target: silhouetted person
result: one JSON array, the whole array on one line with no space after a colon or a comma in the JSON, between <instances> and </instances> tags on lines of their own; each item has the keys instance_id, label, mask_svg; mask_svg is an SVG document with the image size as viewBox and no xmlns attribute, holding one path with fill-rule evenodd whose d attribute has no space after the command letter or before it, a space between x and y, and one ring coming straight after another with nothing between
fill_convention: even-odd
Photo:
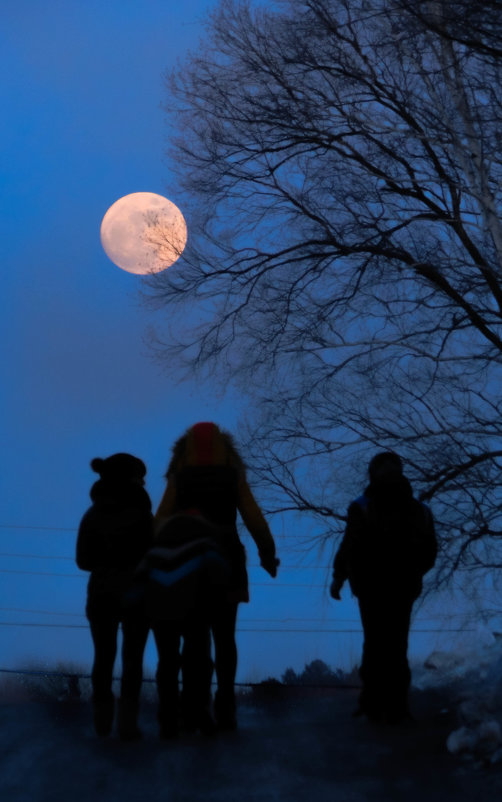
<instances>
[{"instance_id":1,"label":"silhouetted person","mask_svg":"<svg viewBox=\"0 0 502 802\"><path fill-rule=\"evenodd\" d=\"M359 711L373 720L385 720L393 724L409 716L408 705L408 692L411 676L407 658L408 637L412 607L422 590L422 578L434 565L437 547L432 514L427 506L414 499L409 481L403 474L401 459L393 452L383 452L376 455L369 464L369 484L364 493L349 506L345 534L334 560L334 577L331 587L331 596L340 600L340 591L347 578L358 601L364 633L364 642L360 675L363 683Z\"/></svg>"},{"instance_id":2,"label":"silhouetted person","mask_svg":"<svg viewBox=\"0 0 502 802\"><path fill-rule=\"evenodd\" d=\"M167 473L167 487L155 517L159 524L174 513L195 509L205 519L217 528L214 538L232 567L230 581L223 598L215 601L211 611L211 628L215 652L215 666L218 684L214 707L218 729L236 729L236 717L234 683L237 664L237 650L235 640L235 629L238 603L249 601L245 551L237 532L236 521L238 512L257 545L262 566L272 577L276 576L278 561L275 555L275 544L266 521L247 483L244 465L230 436L213 423L205 422L193 425L175 444Z\"/></svg>"},{"instance_id":3,"label":"silhouetted person","mask_svg":"<svg viewBox=\"0 0 502 802\"><path fill-rule=\"evenodd\" d=\"M153 522L150 499L143 486L146 469L143 461L129 454L117 453L105 459L97 458L92 460L91 467L100 477L90 490L92 505L84 515L79 528L76 552L76 561L79 568L91 572L88 587L86 611L94 646L94 660L92 672L94 723L97 734L104 736L110 734L114 713L114 698L112 692L113 667L116 655L118 627L121 623L123 636L121 687L117 720L119 736L127 741L141 736L136 722L142 681L142 660L148 633L147 620L132 602L130 595L134 587L136 567L152 543L153 533Z\"/></svg>"},{"instance_id":4,"label":"silhouetted person","mask_svg":"<svg viewBox=\"0 0 502 802\"><path fill-rule=\"evenodd\" d=\"M212 670L210 629L213 613L225 600L231 577L231 566L218 542L220 530L193 510L175 514L165 521L156 535L154 545L148 552L138 568L138 578L144 585L145 610L153 630L159 657L158 667L156 676L159 700L158 717L161 738L172 738L176 736L180 726L189 731L199 730L205 734L214 733L215 723L211 713L211 686ZM180 702L178 685L180 668L183 682ZM184 652L179 653L182 639Z\"/></svg>"}]
</instances>

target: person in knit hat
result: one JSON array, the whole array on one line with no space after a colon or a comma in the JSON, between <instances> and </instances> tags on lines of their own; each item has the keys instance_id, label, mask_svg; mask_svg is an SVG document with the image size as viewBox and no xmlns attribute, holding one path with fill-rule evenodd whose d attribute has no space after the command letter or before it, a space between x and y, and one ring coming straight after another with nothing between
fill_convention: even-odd
<instances>
[{"instance_id":1,"label":"person in knit hat","mask_svg":"<svg viewBox=\"0 0 502 802\"><path fill-rule=\"evenodd\" d=\"M267 523L247 482L244 464L229 434L211 422L201 422L190 427L174 445L171 460L166 474L167 485L155 517L155 527L161 530L172 515L194 511L214 528L211 536L230 566L230 576L225 583L224 593L212 601L210 626L214 644L217 685L214 707L218 729L235 729L237 725L234 686L237 663L237 649L235 639L235 629L238 603L249 601L248 581L245 550L239 538L236 525L238 512L256 544L262 566L272 577L276 576L279 561L276 557L275 543Z\"/></svg>"},{"instance_id":2,"label":"person in knit hat","mask_svg":"<svg viewBox=\"0 0 502 802\"><path fill-rule=\"evenodd\" d=\"M117 646L117 632L120 624L123 632L121 686L117 722L119 737L128 740L140 737L137 721L139 699L142 681L142 660L148 633L148 624L145 617L131 604L130 595L134 587L136 567L153 541L153 519L150 499L143 486L146 467L140 459L126 453L117 453L105 459L97 458L92 460L90 468L100 476L90 490L92 505L84 515L79 527L76 548L76 561L79 569L90 572L87 594L86 614L89 621L94 648L94 659L92 673L94 723L97 735L106 736L111 732L114 715L114 697L112 691L112 678Z\"/></svg>"}]
</instances>

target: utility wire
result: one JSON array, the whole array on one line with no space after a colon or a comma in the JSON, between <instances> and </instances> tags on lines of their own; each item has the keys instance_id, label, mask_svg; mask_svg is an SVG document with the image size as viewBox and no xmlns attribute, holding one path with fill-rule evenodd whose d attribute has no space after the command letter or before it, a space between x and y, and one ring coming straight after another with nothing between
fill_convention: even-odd
<instances>
[{"instance_id":1,"label":"utility wire","mask_svg":"<svg viewBox=\"0 0 502 802\"><path fill-rule=\"evenodd\" d=\"M39 525L41 526L31 525L7 524L0 524L0 529L9 530L24 530L43 533L50 532L71 532L75 534L78 532L78 527L64 527ZM286 540L288 544L291 540L301 540L306 547L311 548L316 545L316 541L320 539L316 536L311 537L301 534L294 534L282 535L274 535L275 540L283 546ZM319 542L325 542L324 538Z\"/></svg>"},{"instance_id":2,"label":"utility wire","mask_svg":"<svg viewBox=\"0 0 502 802\"><path fill-rule=\"evenodd\" d=\"M0 557L9 558L37 559L50 560L59 560L70 561L75 562L75 557L51 555L40 555L21 553L23 554L5 552L1 552Z\"/></svg>"},{"instance_id":3,"label":"utility wire","mask_svg":"<svg viewBox=\"0 0 502 802\"><path fill-rule=\"evenodd\" d=\"M74 578L87 580L89 576L82 574L74 574L50 572L46 572L6 569L0 569L0 573L15 574L38 576ZM321 583L284 583L276 580L275 585L277 587L304 588L320 588L325 589L328 585ZM253 587L272 587L271 582L253 582Z\"/></svg>"},{"instance_id":4,"label":"utility wire","mask_svg":"<svg viewBox=\"0 0 502 802\"><path fill-rule=\"evenodd\" d=\"M9 558L34 559L49 560L59 560L75 562L75 556L44 555L23 553L0 552L0 557ZM281 563L280 568L283 570L301 570L324 569L330 569L332 564L315 564L310 566L298 565L284 565ZM261 567L259 563L249 563L247 567L257 568Z\"/></svg>"},{"instance_id":5,"label":"utility wire","mask_svg":"<svg viewBox=\"0 0 502 802\"><path fill-rule=\"evenodd\" d=\"M81 617L85 617L84 613L61 612L44 610L39 610L27 608L21 608L0 606L0 611L6 612L25 613L40 615L64 616Z\"/></svg>"},{"instance_id":6,"label":"utility wire","mask_svg":"<svg viewBox=\"0 0 502 802\"><path fill-rule=\"evenodd\" d=\"M300 623L349 624L359 624L360 620L357 618L308 618L290 616L283 618L259 618L247 617L242 619L242 623L249 624L265 623L274 624ZM43 615L79 617L86 618L84 613L61 612L27 608L23 608L0 606L0 611L6 612L23 613ZM462 613L450 614L416 618L414 623L449 619L454 616L466 616Z\"/></svg>"},{"instance_id":7,"label":"utility wire","mask_svg":"<svg viewBox=\"0 0 502 802\"><path fill-rule=\"evenodd\" d=\"M30 571L18 569L5 569L0 569L0 573L43 576L88 579L88 573L74 573L72 574L66 573L35 571ZM284 583L279 581L274 584L283 587L289 587L324 588L327 586L321 583ZM255 582L252 584L255 586L271 587L271 583Z\"/></svg>"},{"instance_id":8,"label":"utility wire","mask_svg":"<svg viewBox=\"0 0 502 802\"><path fill-rule=\"evenodd\" d=\"M337 633L341 634L346 633L363 633L362 628L347 629L331 628L265 628L243 627L237 627L236 632L252 632L264 634L268 632L273 633ZM79 624L41 623L35 622L8 622L0 621L0 626L15 627L50 628L79 629L88 629L88 625ZM412 628L412 633L433 633L456 632L475 632L476 628L416 629Z\"/></svg>"},{"instance_id":9,"label":"utility wire","mask_svg":"<svg viewBox=\"0 0 502 802\"><path fill-rule=\"evenodd\" d=\"M30 575L42 576L61 577L75 578L84 579L88 579L88 576L81 574L73 574L50 572L37 571L33 571L10 569L4 569L0 569L0 573Z\"/></svg>"},{"instance_id":10,"label":"utility wire","mask_svg":"<svg viewBox=\"0 0 502 802\"><path fill-rule=\"evenodd\" d=\"M26 525L10 524L0 524L0 529L32 530L37 531L52 531L65 532L76 532L78 528L74 527L63 527L41 526Z\"/></svg>"},{"instance_id":11,"label":"utility wire","mask_svg":"<svg viewBox=\"0 0 502 802\"><path fill-rule=\"evenodd\" d=\"M71 573L67 573L44 571L33 571L17 569L12 569L0 568L0 573L35 576L57 577L79 579L84 580L88 580L88 572ZM277 587L299 588L320 589L327 590L328 582L321 583L315 582L283 582L279 579L274 579L274 581L262 582L253 582L253 587L264 587L268 588Z\"/></svg>"}]
</instances>

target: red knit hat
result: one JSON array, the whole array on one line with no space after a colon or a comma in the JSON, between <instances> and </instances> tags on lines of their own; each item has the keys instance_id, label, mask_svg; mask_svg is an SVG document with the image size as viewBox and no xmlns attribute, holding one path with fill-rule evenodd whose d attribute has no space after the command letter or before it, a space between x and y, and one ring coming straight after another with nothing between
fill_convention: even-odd
<instances>
[{"instance_id":1,"label":"red knit hat","mask_svg":"<svg viewBox=\"0 0 502 802\"><path fill-rule=\"evenodd\" d=\"M209 465L214 464L215 458L215 442L218 430L215 424L211 422L200 422L191 427L190 434L192 440L193 450L193 456L195 464L202 465Z\"/></svg>"}]
</instances>

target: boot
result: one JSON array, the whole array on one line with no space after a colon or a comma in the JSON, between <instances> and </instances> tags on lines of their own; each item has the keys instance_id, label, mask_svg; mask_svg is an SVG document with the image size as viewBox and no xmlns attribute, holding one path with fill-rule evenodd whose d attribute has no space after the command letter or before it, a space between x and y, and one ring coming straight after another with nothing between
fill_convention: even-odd
<instances>
[{"instance_id":1,"label":"boot","mask_svg":"<svg viewBox=\"0 0 502 802\"><path fill-rule=\"evenodd\" d=\"M237 729L236 710L236 704L234 691L233 688L229 691L222 693L218 690L215 696L215 700L214 709L217 729L221 731L233 731Z\"/></svg>"},{"instance_id":2,"label":"boot","mask_svg":"<svg viewBox=\"0 0 502 802\"><path fill-rule=\"evenodd\" d=\"M126 699L120 698L118 705L117 727L119 738L124 741L138 740L143 736L137 724L138 710L138 701L134 699Z\"/></svg>"},{"instance_id":3,"label":"boot","mask_svg":"<svg viewBox=\"0 0 502 802\"><path fill-rule=\"evenodd\" d=\"M209 709L206 708L201 710L197 718L197 729L204 735L209 736L213 735L216 731L216 723Z\"/></svg>"},{"instance_id":4,"label":"boot","mask_svg":"<svg viewBox=\"0 0 502 802\"><path fill-rule=\"evenodd\" d=\"M101 737L105 737L110 734L112 727L114 712L114 704L115 700L112 694L110 697L103 699L93 699L93 718L96 734Z\"/></svg>"},{"instance_id":5,"label":"boot","mask_svg":"<svg viewBox=\"0 0 502 802\"><path fill-rule=\"evenodd\" d=\"M169 720L164 721L159 721L159 736L161 740L170 740L174 739L178 736L179 730L177 721Z\"/></svg>"},{"instance_id":6,"label":"boot","mask_svg":"<svg viewBox=\"0 0 502 802\"><path fill-rule=\"evenodd\" d=\"M205 735L211 735L215 733L216 729L216 723L207 704L197 709L185 707L182 718L182 727L185 732L194 733L198 731Z\"/></svg>"},{"instance_id":7,"label":"boot","mask_svg":"<svg viewBox=\"0 0 502 802\"><path fill-rule=\"evenodd\" d=\"M176 738L179 732L178 699L176 698L168 704L164 701L159 703L157 715L159 726L159 737L164 740L168 740Z\"/></svg>"}]
</instances>

